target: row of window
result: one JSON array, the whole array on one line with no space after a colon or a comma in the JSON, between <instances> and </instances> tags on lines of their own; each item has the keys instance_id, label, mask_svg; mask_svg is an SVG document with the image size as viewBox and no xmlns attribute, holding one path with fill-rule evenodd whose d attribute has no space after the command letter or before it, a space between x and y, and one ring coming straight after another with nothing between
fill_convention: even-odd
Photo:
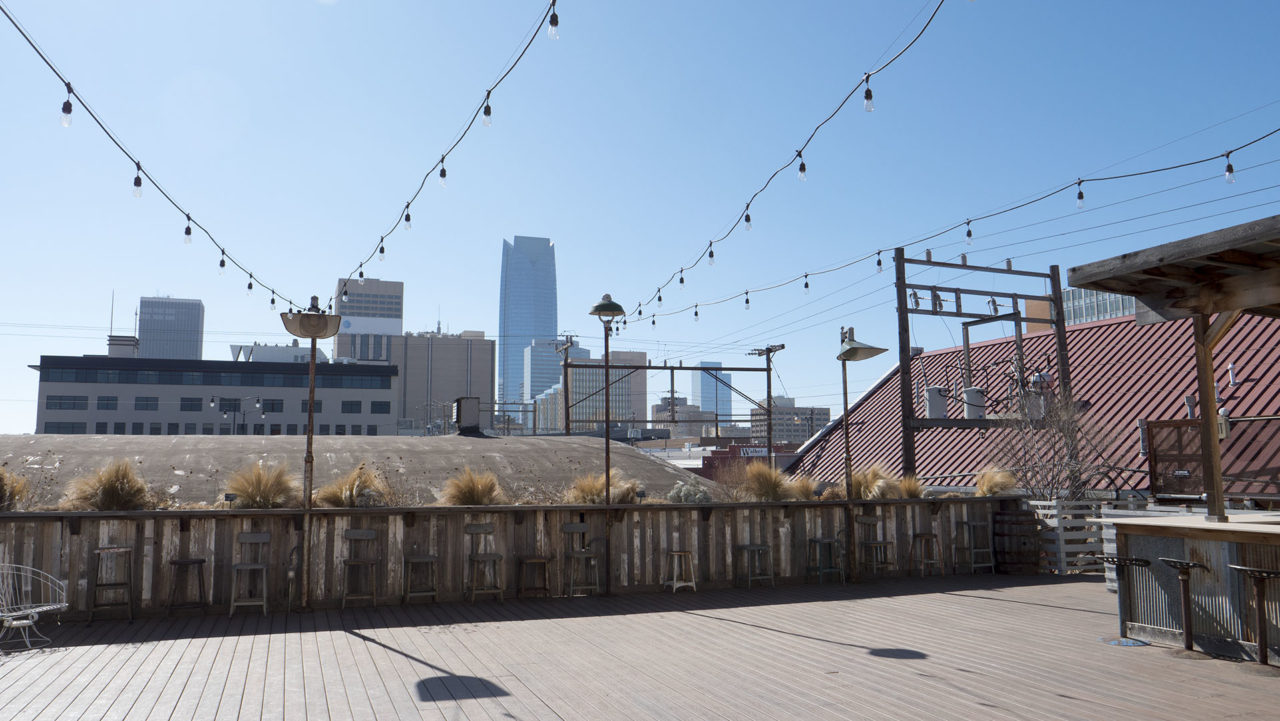
<instances>
[{"instance_id":1,"label":"row of window","mask_svg":"<svg viewBox=\"0 0 1280 721\"><path fill-rule=\"evenodd\" d=\"M88 410L88 396L63 395L47 395L46 400L46 410ZM205 400L201 397L181 397L180 402L180 412L199 412L205 410ZM140 396L134 398L134 411L159 411L159 397ZM219 398L218 412L227 413L237 413L241 411L241 398ZM262 413L284 413L284 399L260 399ZM114 411L118 409L118 396L98 396L96 400L96 410ZM345 414L359 414L363 412L363 401L356 400L341 401L341 412ZM390 401L369 401L369 410L370 414L390 414ZM322 409L322 400L315 401L315 412L320 413ZM302 400L300 404L301 412L307 413L307 400Z\"/></svg>"},{"instance_id":2,"label":"row of window","mask_svg":"<svg viewBox=\"0 0 1280 721\"><path fill-rule=\"evenodd\" d=\"M255 423L251 427L247 424L215 423L180 423L138 422L129 423L100 421L95 424L94 434L102 435L290 435L306 434L306 424L273 424ZM378 426L371 424L363 426L357 424L343 425L318 424L316 435L351 435L355 436L364 435L378 436ZM51 421L44 424L44 434L88 434L88 426L86 422Z\"/></svg>"},{"instance_id":3,"label":"row of window","mask_svg":"<svg viewBox=\"0 0 1280 721\"><path fill-rule=\"evenodd\" d=\"M181 385L281 387L308 387L308 374L293 374L242 372L222 372L88 369L58 368L41 368L40 381L48 382L107 383ZM338 375L316 375L316 387L324 388L390 389L390 376Z\"/></svg>"}]
</instances>

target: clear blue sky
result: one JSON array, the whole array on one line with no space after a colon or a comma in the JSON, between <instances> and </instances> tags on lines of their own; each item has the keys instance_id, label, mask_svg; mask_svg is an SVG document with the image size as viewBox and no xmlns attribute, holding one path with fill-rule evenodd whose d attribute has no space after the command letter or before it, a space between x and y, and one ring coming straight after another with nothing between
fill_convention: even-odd
<instances>
[{"instance_id":1,"label":"clear blue sky","mask_svg":"<svg viewBox=\"0 0 1280 721\"><path fill-rule=\"evenodd\" d=\"M561 40L538 36L524 61L493 97L494 126L477 127L449 159L447 189L431 180L414 208L414 227L387 240L387 262L370 264L368 275L406 282L406 329L496 330L501 240L517 234L550 236L557 243L561 329L578 332L599 352L600 325L585 312L606 291L630 309L733 222L747 199L867 71L910 40L934 2L566 2L560 4ZM328 294L378 240L544 10L543 2L356 2L352 0L202 3L3 0L77 88L164 186L261 278L294 298ZM752 207L754 226L716 246L716 265L690 271L685 290L664 291L664 311L757 288L893 246L1089 174L1130 172L1218 153L1280 126L1274 36L1280 5L1267 2L1045 2L948 0L921 42L873 81L877 110L868 115L856 98L807 149L808 181L786 170ZM78 108L71 129L57 123L65 90L9 25L0 26L0 138L0 251L7 271L0 325L0 433L33 432L39 355L104 353L114 290L116 331L128 331L140 295L202 298L206 305L206 358L229 359L228 344L288 340L262 291L246 297L244 276L216 274L218 254L206 240L182 244L183 219L149 187L140 201L129 195L134 170ZM1183 171L1086 188L1087 212L1077 213L1072 194L976 226L970 262L1063 268L1280 212L1280 163L1244 172L1228 187L1219 161ZM854 324L861 339L889 347L896 342L888 261L881 276L870 262L812 279L809 296L796 285L740 299L649 325L630 323L614 347L648 352L656 361L747 363L746 349L780 341L775 389L816 405L839 405L838 327ZM960 328L929 318L915 320L913 342L932 349L955 345ZM1280 135L1233 156L1237 169L1280 159ZM893 353L850 369L852 389L866 389L895 362ZM927 244L941 258L966 250L959 231ZM1213 176L1218 178L1109 208L1099 206ZM739 379L745 391L762 396L763 378ZM955 275L933 272L927 282L952 282Z\"/></svg>"}]
</instances>

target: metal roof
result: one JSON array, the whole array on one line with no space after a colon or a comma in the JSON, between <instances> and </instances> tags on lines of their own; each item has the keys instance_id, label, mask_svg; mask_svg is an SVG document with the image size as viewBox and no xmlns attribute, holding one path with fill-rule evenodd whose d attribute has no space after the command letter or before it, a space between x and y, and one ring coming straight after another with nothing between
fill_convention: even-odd
<instances>
[{"instance_id":1,"label":"metal roof","mask_svg":"<svg viewBox=\"0 0 1280 721\"><path fill-rule=\"evenodd\" d=\"M1120 318L1067 327L1068 349L1075 402L1083 409L1079 421L1111 463L1132 470L1118 474L1117 481L1145 489L1147 461L1141 452L1138 421L1187 418L1185 396L1196 394L1196 377L1189 319L1138 327L1132 315ZM1222 450L1228 493L1280 493L1280 373L1280 320L1246 315L1226 336L1217 349L1217 386L1222 408L1231 418L1277 416L1277 421L1236 423ZM901 472L901 414L898 403L898 372L895 367L845 414L807 444L789 470L832 482L843 480L843 423L849 422L852 464L855 469L878 463L893 473ZM932 485L972 485L972 475L991 462L1002 430L926 429L916 433L917 472ZM946 385L960 364L961 348L927 352L912 361L913 376ZM1013 339L1001 339L972 345L973 365L979 367L1013 357ZM1052 331L1023 336L1028 362L1054 353ZM959 400L948 400L948 417L964 417ZM1237 385L1230 386L1228 364L1232 364ZM1259 479L1268 483L1249 483L1241 479Z\"/></svg>"}]
</instances>

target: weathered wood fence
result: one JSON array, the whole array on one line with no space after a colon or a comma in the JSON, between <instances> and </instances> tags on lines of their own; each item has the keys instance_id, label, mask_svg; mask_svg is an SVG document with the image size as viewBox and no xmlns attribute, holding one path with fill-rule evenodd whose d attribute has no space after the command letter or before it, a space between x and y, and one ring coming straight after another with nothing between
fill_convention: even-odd
<instances>
[{"instance_id":1,"label":"weathered wood fence","mask_svg":"<svg viewBox=\"0 0 1280 721\"><path fill-rule=\"evenodd\" d=\"M437 555L438 600L463 599L469 546L463 527L471 523L493 523L495 531L484 550L504 555L503 585L509 595L515 595L518 557L549 557L550 595L564 595L565 523L587 523L600 551L607 533L613 593L661 591L668 550L690 550L699 588L727 587L746 570L736 545L768 543L779 583L801 583L809 577L810 538L834 537L845 528L845 505L839 502L749 504L600 506L425 507L389 509L325 509L312 512L310 598L315 607L335 606L341 601L350 546L343 533L348 529L374 529L379 603L399 603L404 590L404 557L425 554ZM198 597L197 573L177 572L170 560L200 558L211 611L227 611L232 589L232 564L242 561L236 535L243 532L269 532L267 598L273 612L298 603L304 515L298 510L258 511L203 510L102 513L0 513L0 562L33 566L67 581L71 617L87 615L94 599L96 549L118 545L132 549L130 567L135 613L164 613L176 582L179 601ZM975 498L967 499L917 499L854 503L853 513L876 518L876 539L894 541L895 573L904 574L914 533L938 534L947 571L953 573L952 556L959 521L991 522L1001 503L1016 508L1017 500ZM124 581L125 560L118 555L116 563L103 558L98 584ZM124 591L100 589L99 602Z\"/></svg>"}]
</instances>

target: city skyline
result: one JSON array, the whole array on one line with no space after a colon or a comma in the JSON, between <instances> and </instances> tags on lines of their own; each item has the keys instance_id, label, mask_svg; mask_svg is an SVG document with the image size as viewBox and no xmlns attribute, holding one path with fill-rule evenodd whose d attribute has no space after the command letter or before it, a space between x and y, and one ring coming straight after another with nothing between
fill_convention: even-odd
<instances>
[{"instance_id":1,"label":"city skyline","mask_svg":"<svg viewBox=\"0 0 1280 721\"><path fill-rule=\"evenodd\" d=\"M502 405L523 404L549 386L547 370L558 361L544 353L525 354L531 345L555 340L559 334L555 243L548 238L515 235L510 241L503 239L500 273L498 340L499 346L497 399ZM524 388L526 378L544 387L535 390ZM533 363L548 367L525 369L524 363L526 356Z\"/></svg>"}]
</instances>

